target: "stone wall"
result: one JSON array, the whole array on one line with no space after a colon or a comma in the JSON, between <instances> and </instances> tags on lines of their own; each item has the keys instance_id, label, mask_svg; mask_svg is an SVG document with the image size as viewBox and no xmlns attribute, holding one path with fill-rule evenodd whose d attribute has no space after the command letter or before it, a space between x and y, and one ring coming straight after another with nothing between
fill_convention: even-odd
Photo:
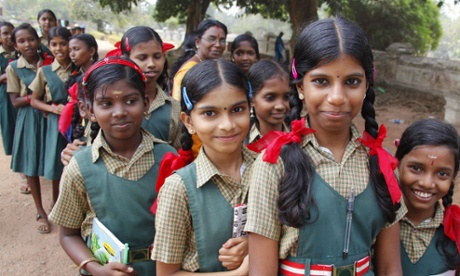
<instances>
[{"instance_id":1,"label":"stone wall","mask_svg":"<svg viewBox=\"0 0 460 276\"><path fill-rule=\"evenodd\" d=\"M411 47L405 44L395 43L386 49L386 51L374 51L374 57L376 68L376 82L384 83L390 86L396 86L426 93L443 96L446 100L444 120L453 124L460 125L460 62L423 57L415 57L411 55L412 51Z\"/></svg>"}]
</instances>

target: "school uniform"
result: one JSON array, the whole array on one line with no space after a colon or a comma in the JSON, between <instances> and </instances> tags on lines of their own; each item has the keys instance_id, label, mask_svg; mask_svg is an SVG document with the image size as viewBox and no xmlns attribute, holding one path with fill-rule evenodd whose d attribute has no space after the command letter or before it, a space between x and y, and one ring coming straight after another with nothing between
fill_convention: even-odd
<instances>
[{"instance_id":1,"label":"school uniform","mask_svg":"<svg viewBox=\"0 0 460 276\"><path fill-rule=\"evenodd\" d=\"M35 110L32 106L28 105L18 109L15 127L14 139L12 147L12 152L11 169L15 172L21 172L28 176L43 176L43 171L45 139L45 122L41 112ZM37 68L33 65L28 63L22 55L19 59L10 63L6 70L7 76L7 92L19 94L20 98L33 93L27 88L36 76Z\"/></svg>"},{"instance_id":2,"label":"school uniform","mask_svg":"<svg viewBox=\"0 0 460 276\"><path fill-rule=\"evenodd\" d=\"M42 67L38 70L37 75L33 82L29 85L29 89L36 93L46 103L52 105L66 104L69 96L67 89L66 91L65 83L70 76L72 67L71 63L65 68L61 66L57 60L54 60L52 64L47 66ZM59 133L58 128L59 114L49 113L48 112L46 122L46 139L44 169L44 177L51 180L56 180L60 178L63 170L63 165L60 159L60 154L67 144L66 138Z\"/></svg>"},{"instance_id":3,"label":"school uniform","mask_svg":"<svg viewBox=\"0 0 460 276\"><path fill-rule=\"evenodd\" d=\"M253 170L259 172L250 179L251 183L248 204L248 218L245 231L255 233L279 241L280 275L286 275L284 269L292 269L284 266L298 267L297 274L289 275L309 275L315 273L313 265L334 265L339 270L350 270L357 269L368 273L364 275L375 275L369 270L371 245L375 239L380 230L391 226L404 216L407 210L403 203L398 211L395 222L391 223L387 222L377 202L376 195L373 188L373 183L369 183L368 149L355 140L360 136L356 126L352 125L350 130L351 134L350 141L347 145L341 162L337 162L333 155L328 149L321 147L313 134L302 137L301 147L309 155L315 166L315 173L312 185L312 196L315 203L310 206L311 216L310 221L299 228L289 227L280 223L276 203L278 196L279 182L284 173L284 164L280 156L276 164L267 163L262 160L263 153L254 163ZM343 258L348 199L353 185L355 197L348 257ZM322 266L318 269L326 269Z\"/></svg>"},{"instance_id":4,"label":"school uniform","mask_svg":"<svg viewBox=\"0 0 460 276\"><path fill-rule=\"evenodd\" d=\"M178 150L181 146L180 139L181 135L180 122L180 103L166 94L157 83L157 94L155 98L151 103L148 111L143 120L142 127L151 133L157 138L167 142L172 146Z\"/></svg>"},{"instance_id":5,"label":"school uniform","mask_svg":"<svg viewBox=\"0 0 460 276\"><path fill-rule=\"evenodd\" d=\"M121 242L128 243L131 253L135 250L147 250L153 242L155 231L155 218L149 210L156 196L155 185L160 161L166 152L176 152L173 148L142 129L142 141L132 158L128 159L113 152L105 140L101 132L89 147L77 152L66 167L62 177L60 195L49 217L56 224L73 229L81 229L82 238L90 236L93 217L98 217ZM155 275L155 263L149 260L150 255L140 259L129 253L130 257L134 260L131 264L137 272L137 275Z\"/></svg>"},{"instance_id":6,"label":"school uniform","mask_svg":"<svg viewBox=\"0 0 460 276\"><path fill-rule=\"evenodd\" d=\"M16 108L13 107L11 100L7 92L7 83L0 83L0 128L2 137L2 141L5 155L11 155L12 151L12 147L14 138L14 134L17 112ZM6 51L4 47L0 44L0 76L6 73L6 69L10 62L16 59L15 53L10 53Z\"/></svg>"},{"instance_id":7,"label":"school uniform","mask_svg":"<svg viewBox=\"0 0 460 276\"><path fill-rule=\"evenodd\" d=\"M205 272L225 270L218 259L218 251L225 242L232 237L233 207L247 202L248 182L244 180L250 177L252 164L257 154L242 146L243 161L242 174L242 180L240 184L232 178L220 173L207 157L203 149L193 163L177 171L167 178L158 196L158 207L156 215L156 232L154 248L152 254L152 259L166 263L182 263L182 269L188 271L196 271Z\"/></svg>"},{"instance_id":8,"label":"school uniform","mask_svg":"<svg viewBox=\"0 0 460 276\"><path fill-rule=\"evenodd\" d=\"M449 252L454 253L458 252L454 241L449 240L444 233L444 228L442 223L444 218L444 208L441 202L437 202L435 215L415 226L412 223L409 219L405 217L401 219L400 224L401 248L401 255L403 274L409 276L437 275L452 270L447 267L447 259L443 251L440 246L440 240L444 237L448 242L448 247Z\"/></svg>"},{"instance_id":9,"label":"school uniform","mask_svg":"<svg viewBox=\"0 0 460 276\"><path fill-rule=\"evenodd\" d=\"M256 124L254 123L251 127L251 128L248 135L248 143L246 144L250 144L257 141L263 136L260 132ZM289 132L289 130L288 126L284 123L283 122L282 128L282 132Z\"/></svg>"}]
</instances>

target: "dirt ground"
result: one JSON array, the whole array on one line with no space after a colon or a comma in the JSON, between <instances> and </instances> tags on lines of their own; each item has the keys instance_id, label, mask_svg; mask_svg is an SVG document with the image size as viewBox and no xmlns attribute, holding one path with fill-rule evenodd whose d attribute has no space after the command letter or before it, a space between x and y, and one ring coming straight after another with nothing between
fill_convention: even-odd
<instances>
[{"instance_id":1,"label":"dirt ground","mask_svg":"<svg viewBox=\"0 0 460 276\"><path fill-rule=\"evenodd\" d=\"M53 224L51 233L43 235L36 232L34 203L31 195L24 195L19 193L20 177L16 174L12 173L10 169L10 157L4 155L3 150L0 151L0 259L1 275L76 275L77 268L60 247L58 239L58 227ZM399 138L403 130L413 121L424 118L442 118L444 100L439 97L407 91L381 87L376 90L376 106L377 122L386 124L388 131L388 135L385 146L394 153L395 149L393 143L394 139ZM51 182L42 179L42 193L45 209L49 210L51 202ZM404 120L404 123L396 124L389 121L391 119L397 119ZM363 119L358 118L356 121L362 130ZM457 197L455 202L460 202Z\"/></svg>"}]
</instances>

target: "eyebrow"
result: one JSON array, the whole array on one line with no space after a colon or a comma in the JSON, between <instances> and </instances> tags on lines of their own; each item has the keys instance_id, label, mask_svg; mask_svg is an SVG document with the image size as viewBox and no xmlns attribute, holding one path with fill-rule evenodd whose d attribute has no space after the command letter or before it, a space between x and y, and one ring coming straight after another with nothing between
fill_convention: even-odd
<instances>
[{"instance_id":1,"label":"eyebrow","mask_svg":"<svg viewBox=\"0 0 460 276\"><path fill-rule=\"evenodd\" d=\"M128 94L123 95L122 98L128 98L126 97L136 96L138 94L140 97L140 92L138 91L134 91L132 92L128 92ZM98 96L95 97L95 100L99 100L108 99L111 97L104 96L107 94L105 93L102 95L101 96L98 92Z\"/></svg>"},{"instance_id":2,"label":"eyebrow","mask_svg":"<svg viewBox=\"0 0 460 276\"><path fill-rule=\"evenodd\" d=\"M218 109L218 107L209 105L205 106L200 106L196 108L201 110L205 109ZM232 108L239 105L247 103L247 100L243 100L238 102L237 102L231 105Z\"/></svg>"},{"instance_id":3,"label":"eyebrow","mask_svg":"<svg viewBox=\"0 0 460 276\"><path fill-rule=\"evenodd\" d=\"M330 74L330 75L323 73L314 73L310 74L310 77L328 77L330 76L335 74ZM351 77L362 77L366 76L364 74L359 72L354 72L356 73L352 73L345 76L346 78Z\"/></svg>"}]
</instances>

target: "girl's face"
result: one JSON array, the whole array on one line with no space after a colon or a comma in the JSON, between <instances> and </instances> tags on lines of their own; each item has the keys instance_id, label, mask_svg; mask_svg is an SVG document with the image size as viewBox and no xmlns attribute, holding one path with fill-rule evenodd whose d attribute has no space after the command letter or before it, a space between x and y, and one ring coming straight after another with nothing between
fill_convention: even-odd
<instances>
[{"instance_id":1,"label":"girl's face","mask_svg":"<svg viewBox=\"0 0 460 276\"><path fill-rule=\"evenodd\" d=\"M235 50L232 56L232 61L237 65L245 72L247 72L253 64L257 61L256 52L249 41L241 41L238 45L238 46Z\"/></svg>"},{"instance_id":2,"label":"girl's face","mask_svg":"<svg viewBox=\"0 0 460 276\"><path fill-rule=\"evenodd\" d=\"M104 132L104 136L109 145L122 140L128 142L140 134L140 129L143 119L143 114L147 106L147 98L143 99L140 91L139 91L126 80L122 79L108 85L97 88L94 94L94 101L92 106L89 110L92 118L94 117Z\"/></svg>"},{"instance_id":3,"label":"girl's face","mask_svg":"<svg viewBox=\"0 0 460 276\"><path fill-rule=\"evenodd\" d=\"M86 43L78 39L71 39L69 43L69 55L72 62L77 66L81 66L85 68L89 68L92 64L93 62L91 59L95 52L95 50L93 47L89 47Z\"/></svg>"},{"instance_id":4,"label":"girl's face","mask_svg":"<svg viewBox=\"0 0 460 276\"><path fill-rule=\"evenodd\" d=\"M342 55L337 59L329 63L320 66L306 73L301 82L297 84L297 90L299 94L304 94L305 102L308 111L310 126L318 132L325 133L348 132L353 119L360 112L362 105L368 86L365 76L364 70L359 61L352 57L346 55Z\"/></svg>"},{"instance_id":5,"label":"girl's face","mask_svg":"<svg viewBox=\"0 0 460 276\"><path fill-rule=\"evenodd\" d=\"M10 26L2 26L0 29L0 36L2 43L2 45L6 48L10 48L14 47L13 43L11 39L11 34L13 30L14 29Z\"/></svg>"},{"instance_id":6,"label":"girl's face","mask_svg":"<svg viewBox=\"0 0 460 276\"><path fill-rule=\"evenodd\" d=\"M15 35L16 41L15 48L27 59L34 58L38 55L37 51L40 42L38 38L28 30L27 29L23 29L18 31L17 31Z\"/></svg>"},{"instance_id":7,"label":"girl's face","mask_svg":"<svg viewBox=\"0 0 460 276\"><path fill-rule=\"evenodd\" d=\"M59 36L57 36L52 38L49 42L50 51L51 51L57 61L61 64L66 64L69 60L70 62L69 49L69 41Z\"/></svg>"},{"instance_id":8,"label":"girl's face","mask_svg":"<svg viewBox=\"0 0 460 276\"><path fill-rule=\"evenodd\" d=\"M260 129L271 130L280 130L284 121L290 110L289 101L290 91L289 80L286 74L279 76L275 76L263 82L261 90L256 93L252 101L252 105L254 108L259 124Z\"/></svg>"},{"instance_id":9,"label":"girl's face","mask_svg":"<svg viewBox=\"0 0 460 276\"><path fill-rule=\"evenodd\" d=\"M196 43L197 51L200 57L204 59L213 59L220 58L225 50L226 44L226 37L225 33L223 29L217 26L213 26L208 29L204 33L201 38L196 39Z\"/></svg>"},{"instance_id":10,"label":"girl's face","mask_svg":"<svg viewBox=\"0 0 460 276\"><path fill-rule=\"evenodd\" d=\"M431 217L434 213L434 209L436 202L446 195L454 179L455 167L454 155L450 149L445 146L440 146L425 145L415 147L408 154L404 156L399 165L400 187L405 199L405 203L408 209L408 217L415 214L425 219Z\"/></svg>"},{"instance_id":11,"label":"girl's face","mask_svg":"<svg viewBox=\"0 0 460 276\"><path fill-rule=\"evenodd\" d=\"M208 156L215 156L221 154L229 154L239 150L248 132L250 123L249 108L247 97L244 91L233 86L224 83L220 86L212 90L207 94L198 102L194 106L189 117L182 111L181 119L188 129L196 133L202 142Z\"/></svg>"},{"instance_id":12,"label":"girl's face","mask_svg":"<svg viewBox=\"0 0 460 276\"><path fill-rule=\"evenodd\" d=\"M41 15L38 20L38 24L39 24L42 30L42 33L45 33L45 36L47 36L48 32L51 28L56 27L57 25L55 18L49 13L45 13Z\"/></svg>"},{"instance_id":13,"label":"girl's face","mask_svg":"<svg viewBox=\"0 0 460 276\"><path fill-rule=\"evenodd\" d=\"M141 69L149 81L156 81L163 71L166 58L162 50L162 45L158 42L154 40L149 40L149 41L141 43L136 44L132 49L128 57L133 60Z\"/></svg>"}]
</instances>

